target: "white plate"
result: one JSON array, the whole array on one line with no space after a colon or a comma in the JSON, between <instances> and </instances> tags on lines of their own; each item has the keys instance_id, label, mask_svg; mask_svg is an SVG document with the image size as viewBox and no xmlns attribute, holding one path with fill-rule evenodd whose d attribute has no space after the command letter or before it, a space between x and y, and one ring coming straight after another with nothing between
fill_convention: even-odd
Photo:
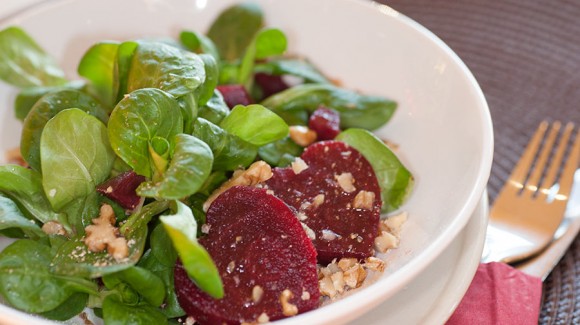
<instances>
[{"instance_id":1,"label":"white plate","mask_svg":"<svg viewBox=\"0 0 580 325\"><path fill-rule=\"evenodd\" d=\"M400 248L386 255L389 265L383 276L373 285L331 305L280 323L342 323L350 321L383 301L396 296L445 252L468 222L485 189L491 166L493 143L491 120L485 99L473 76L459 58L438 38L416 23L387 7L366 1L346 0L254 0L263 6L268 26L279 27L287 33L291 52L305 55L330 76L340 79L345 87L396 99L400 104L397 112L386 128L378 130L379 135L400 145L402 159L416 176L416 187L404 210L409 212L410 218L403 231ZM53 0L28 9L0 22L0 28L13 24L22 26L51 54L57 58L69 76L75 77L76 65L84 51L95 42L105 39L123 40L137 37L176 36L181 29L190 29L203 32L218 12L236 0L209 1L205 0L103 0L99 1ZM18 145L20 126L9 109L0 110L0 151ZM0 107L11 107L15 92L12 88L0 85Z\"/></svg>"},{"instance_id":2,"label":"white plate","mask_svg":"<svg viewBox=\"0 0 580 325\"><path fill-rule=\"evenodd\" d=\"M487 193L484 194L468 223L442 255L433 263L413 280L407 287L388 300L373 309L361 317L354 320L351 324L379 325L390 324L415 324L430 325L443 324L452 314L467 290L478 267L483 247L488 219L488 202Z\"/></svg>"}]
</instances>

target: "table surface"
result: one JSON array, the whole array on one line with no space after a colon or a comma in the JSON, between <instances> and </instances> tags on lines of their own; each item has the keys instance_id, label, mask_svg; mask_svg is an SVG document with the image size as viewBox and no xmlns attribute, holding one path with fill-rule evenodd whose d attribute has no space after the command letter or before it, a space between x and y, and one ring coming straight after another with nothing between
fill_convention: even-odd
<instances>
[{"instance_id":1,"label":"table surface","mask_svg":"<svg viewBox=\"0 0 580 325\"><path fill-rule=\"evenodd\" d=\"M540 121L551 120L571 121L580 126L580 18L580 1L505 0L501 1L471 0L450 1L436 0L379 0L431 30L452 48L462 59L473 73L480 84L488 102L494 126L495 151L488 192L492 203ZM540 324L580 324L580 237L577 237L566 254L544 283Z\"/></svg>"},{"instance_id":2,"label":"table surface","mask_svg":"<svg viewBox=\"0 0 580 325\"><path fill-rule=\"evenodd\" d=\"M488 102L494 126L495 152L488 188L488 193L492 204L540 120L572 121L580 125L580 7L579 1L504 0L500 1L474 0L378 0L420 23L436 34L456 52L471 70L480 84ZM580 238L578 236L568 251L544 283L542 304L539 322L543 324L563 324L580 323ZM0 17L4 15L41 0L0 0Z\"/></svg>"}]
</instances>

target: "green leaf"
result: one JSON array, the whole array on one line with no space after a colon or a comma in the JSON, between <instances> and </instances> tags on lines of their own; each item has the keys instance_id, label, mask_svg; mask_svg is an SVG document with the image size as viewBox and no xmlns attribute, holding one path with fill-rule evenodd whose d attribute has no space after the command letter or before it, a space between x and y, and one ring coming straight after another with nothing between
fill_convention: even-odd
<instances>
[{"instance_id":1,"label":"green leaf","mask_svg":"<svg viewBox=\"0 0 580 325\"><path fill-rule=\"evenodd\" d=\"M362 95L356 92L336 87L330 84L306 84L293 87L269 97L264 100L261 104L277 113L285 119L288 124L307 124L308 112L312 112L322 105L338 111L340 115L342 128L361 128L373 130L385 124L391 117L397 106L396 102L382 97Z\"/></svg>"},{"instance_id":2,"label":"green leaf","mask_svg":"<svg viewBox=\"0 0 580 325\"><path fill-rule=\"evenodd\" d=\"M138 89L149 88L158 88L176 97L180 97L190 93L202 85L206 78L204 64L201 58L195 54L161 42L140 42L133 55L128 76L127 91L131 92Z\"/></svg>"},{"instance_id":3,"label":"green leaf","mask_svg":"<svg viewBox=\"0 0 580 325\"><path fill-rule=\"evenodd\" d=\"M248 166L254 161L257 154L257 146L243 140L237 136L229 133L218 126L202 118L198 118L194 124L193 135L209 145L214 156L213 163L213 170L234 170L238 168Z\"/></svg>"},{"instance_id":4,"label":"green leaf","mask_svg":"<svg viewBox=\"0 0 580 325\"><path fill-rule=\"evenodd\" d=\"M210 55L203 54L199 56L202 60L204 64L205 74L206 78L204 83L196 90L196 94L198 105L205 105L212 97L219 80L219 70L217 61Z\"/></svg>"},{"instance_id":5,"label":"green leaf","mask_svg":"<svg viewBox=\"0 0 580 325\"><path fill-rule=\"evenodd\" d=\"M85 293L75 293L62 303L62 304L51 310L46 312L40 313L40 317L41 316L48 319L59 321L65 321L70 319L78 315L84 310L87 305L89 295Z\"/></svg>"},{"instance_id":6,"label":"green leaf","mask_svg":"<svg viewBox=\"0 0 580 325\"><path fill-rule=\"evenodd\" d=\"M42 86L22 88L16 97L14 104L15 115L19 120L23 121L29 113L32 108L40 98L46 95L46 94L66 89L71 89L76 90L83 91L86 85L84 81L75 81L71 81L64 85L60 86Z\"/></svg>"},{"instance_id":7,"label":"green leaf","mask_svg":"<svg viewBox=\"0 0 580 325\"><path fill-rule=\"evenodd\" d=\"M159 306L163 303L165 296L165 286L162 280L156 275L147 269L135 266L133 266L118 272L106 275L102 279L107 288L112 289L120 283L126 283L146 300L150 304L154 306Z\"/></svg>"},{"instance_id":8,"label":"green leaf","mask_svg":"<svg viewBox=\"0 0 580 325\"><path fill-rule=\"evenodd\" d=\"M309 62L301 59L276 58L268 61L268 62L256 64L254 71L257 72L261 72L273 75L290 75L304 79L305 82L310 83L320 83L327 84L331 82Z\"/></svg>"},{"instance_id":9,"label":"green leaf","mask_svg":"<svg viewBox=\"0 0 580 325\"><path fill-rule=\"evenodd\" d=\"M139 174L148 177L152 177L152 164L149 153L149 141L155 136L171 140L178 134L183 132L183 120L178 102L170 95L160 89L141 89L133 92L118 103L110 117L108 125L109 136L113 150L120 157Z\"/></svg>"},{"instance_id":10,"label":"green leaf","mask_svg":"<svg viewBox=\"0 0 580 325\"><path fill-rule=\"evenodd\" d=\"M54 212L47 198L44 194L41 175L37 172L21 166L13 165L0 166L0 191L15 202L18 206L21 212L28 218L33 218L43 223L50 221L59 221L68 230L70 230L65 215Z\"/></svg>"},{"instance_id":11,"label":"green leaf","mask_svg":"<svg viewBox=\"0 0 580 325\"><path fill-rule=\"evenodd\" d=\"M193 127L194 121L198 114L198 104L196 101L195 94L191 93L178 98L177 101L179 104L183 118L183 133L190 134Z\"/></svg>"},{"instance_id":12,"label":"green leaf","mask_svg":"<svg viewBox=\"0 0 580 325\"><path fill-rule=\"evenodd\" d=\"M73 108L61 111L45 125L40 144L41 164L43 172L43 185L44 191L53 208L57 211L61 209L70 202L78 198L85 197L95 191L96 186L106 180L112 168L115 157L110 146L105 125L96 118L78 109Z\"/></svg>"},{"instance_id":13,"label":"green leaf","mask_svg":"<svg viewBox=\"0 0 580 325\"><path fill-rule=\"evenodd\" d=\"M211 25L207 35L215 44L222 58L227 61L232 61L242 57L244 53L256 34L263 24L263 15L259 6L252 3L242 3L230 7L224 10Z\"/></svg>"},{"instance_id":14,"label":"green leaf","mask_svg":"<svg viewBox=\"0 0 580 325\"><path fill-rule=\"evenodd\" d=\"M261 146L281 139L287 136L289 131L288 125L277 115L261 105L255 104L247 106L239 105L235 106L230 114L223 119L219 126L230 133L235 135L248 142L257 146Z\"/></svg>"},{"instance_id":15,"label":"green leaf","mask_svg":"<svg viewBox=\"0 0 580 325\"><path fill-rule=\"evenodd\" d=\"M105 251L96 253L89 251L83 240L83 237L78 236L69 240L60 247L52 262L52 271L63 276L81 276L89 278L97 278L112 273L120 271L136 264L143 254L147 237L148 229L147 225L153 217L160 214L168 208L168 203L165 201L156 201L144 206L140 211L133 213L120 228L120 232L127 240L129 244L129 256L118 261Z\"/></svg>"},{"instance_id":16,"label":"green leaf","mask_svg":"<svg viewBox=\"0 0 580 325\"><path fill-rule=\"evenodd\" d=\"M17 206L13 201L6 197L0 194L0 230L15 228L20 229L31 238L44 237L45 235L39 226L32 220L27 218L22 214Z\"/></svg>"},{"instance_id":17,"label":"green leaf","mask_svg":"<svg viewBox=\"0 0 580 325\"><path fill-rule=\"evenodd\" d=\"M197 224L189 207L179 201L175 201L176 207L176 212L172 215L161 216L160 219L171 239L185 269L190 278L194 281L199 288L213 297L218 299L224 296L223 286L217 268L206 250L196 240Z\"/></svg>"},{"instance_id":18,"label":"green leaf","mask_svg":"<svg viewBox=\"0 0 580 325\"><path fill-rule=\"evenodd\" d=\"M216 61L219 60L219 53L215 45L211 40L211 39L202 34L191 31L184 30L180 34L179 38L182 44L190 51L196 53L205 53L211 55Z\"/></svg>"},{"instance_id":19,"label":"green leaf","mask_svg":"<svg viewBox=\"0 0 580 325\"><path fill-rule=\"evenodd\" d=\"M379 139L369 131L361 129L349 129L340 133L336 138L336 140L345 142L357 150L368 160L376 174L381 190L381 196L383 203L382 212L389 212L398 209L404 202L412 190L414 179L410 171L405 167L391 150Z\"/></svg>"},{"instance_id":20,"label":"green leaf","mask_svg":"<svg viewBox=\"0 0 580 325\"><path fill-rule=\"evenodd\" d=\"M161 278L165 286L166 294L165 302L162 306L161 311L169 318L179 317L185 314L178 301L174 286L174 268L177 258L177 254L169 236L160 222L152 231L150 237L150 250L145 253L139 262L138 266L146 268Z\"/></svg>"},{"instance_id":21,"label":"green leaf","mask_svg":"<svg viewBox=\"0 0 580 325\"><path fill-rule=\"evenodd\" d=\"M115 103L115 91L114 87L115 81L115 66L117 62L117 54L120 43L109 41L105 41L94 44L82 57L77 69L80 76L84 77L90 81L92 87L100 100L108 107L113 107Z\"/></svg>"},{"instance_id":22,"label":"green leaf","mask_svg":"<svg viewBox=\"0 0 580 325\"><path fill-rule=\"evenodd\" d=\"M199 111L198 117L203 118L215 124L219 124L230 112L229 108L225 102L222 95L218 90L214 90L213 94L211 98L204 106L200 106Z\"/></svg>"},{"instance_id":23,"label":"green leaf","mask_svg":"<svg viewBox=\"0 0 580 325\"><path fill-rule=\"evenodd\" d=\"M141 184L137 190L137 194L141 196L169 199L179 199L190 195L196 192L203 184L210 174L213 161L213 155L211 150L206 143L193 136L182 134L178 134L175 138L175 149L168 167L159 181L154 181Z\"/></svg>"},{"instance_id":24,"label":"green leaf","mask_svg":"<svg viewBox=\"0 0 580 325\"><path fill-rule=\"evenodd\" d=\"M73 236L77 234L81 235L85 233L85 227L91 224L91 220L99 215L100 203L99 194L94 190L85 196L80 196L74 199L63 207L60 211L67 216L67 221L73 229L73 233L67 236Z\"/></svg>"},{"instance_id":25,"label":"green leaf","mask_svg":"<svg viewBox=\"0 0 580 325\"><path fill-rule=\"evenodd\" d=\"M117 53L117 58L116 63L114 67L114 81L113 85L115 92L115 102L119 102L128 92L128 79L129 73L131 69L132 59L136 50L138 46L138 43L134 41L127 41L120 44Z\"/></svg>"},{"instance_id":26,"label":"green leaf","mask_svg":"<svg viewBox=\"0 0 580 325\"><path fill-rule=\"evenodd\" d=\"M106 325L134 325L151 324L160 325L167 324L167 320L164 314L162 313L156 308L146 304L132 305L126 305L119 301L115 296L111 295L106 297L103 302L103 319Z\"/></svg>"},{"instance_id":27,"label":"green leaf","mask_svg":"<svg viewBox=\"0 0 580 325\"><path fill-rule=\"evenodd\" d=\"M273 166L281 167L285 167L287 162L292 162L295 158L300 156L303 152L303 148L297 144L289 137L286 137L282 139L272 143L270 143L259 148L258 153L261 159L265 161L269 164Z\"/></svg>"},{"instance_id":28,"label":"green leaf","mask_svg":"<svg viewBox=\"0 0 580 325\"><path fill-rule=\"evenodd\" d=\"M91 294L97 294L97 286L94 282L74 276L63 277L51 273L49 268L51 256L49 247L31 240L18 240L6 248L0 254L0 292L6 301L11 305L26 312L39 313L46 312L58 307L72 295L77 292L83 292Z\"/></svg>"},{"instance_id":29,"label":"green leaf","mask_svg":"<svg viewBox=\"0 0 580 325\"><path fill-rule=\"evenodd\" d=\"M0 32L0 79L14 86L22 88L32 86L54 86L66 84L64 73L52 58L24 31L18 27L8 27Z\"/></svg>"},{"instance_id":30,"label":"green leaf","mask_svg":"<svg viewBox=\"0 0 580 325\"><path fill-rule=\"evenodd\" d=\"M265 59L270 56L275 56L283 54L286 49L287 43L286 37L282 31L278 29L263 29L258 32L253 40L247 48L241 63L240 70L238 77L237 83L244 85L246 89L250 89L252 84L254 63L256 60Z\"/></svg>"},{"instance_id":31,"label":"green leaf","mask_svg":"<svg viewBox=\"0 0 580 325\"><path fill-rule=\"evenodd\" d=\"M24 121L22 135L20 143L22 156L29 165L36 170L40 171L40 149L41 135L46 124L57 114L63 110L71 108L77 108L87 113L96 117L105 124L108 118L108 112L91 96L78 90L70 89L61 89L47 94L40 98L33 107Z\"/></svg>"}]
</instances>

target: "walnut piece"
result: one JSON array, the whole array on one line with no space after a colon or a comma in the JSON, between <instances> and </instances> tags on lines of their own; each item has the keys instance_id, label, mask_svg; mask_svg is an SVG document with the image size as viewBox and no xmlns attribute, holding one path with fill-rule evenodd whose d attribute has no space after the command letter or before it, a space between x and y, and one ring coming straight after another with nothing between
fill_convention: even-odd
<instances>
[{"instance_id":1,"label":"walnut piece","mask_svg":"<svg viewBox=\"0 0 580 325\"><path fill-rule=\"evenodd\" d=\"M206 212L213 201L222 193L234 186L242 185L247 186L254 186L271 178L273 174L270 166L265 161L256 161L245 170L238 170L234 172L233 177L224 183L210 195L210 197L204 202L203 207L204 212Z\"/></svg>"},{"instance_id":2,"label":"walnut piece","mask_svg":"<svg viewBox=\"0 0 580 325\"><path fill-rule=\"evenodd\" d=\"M293 316L297 314L298 314L298 310L297 306L289 302L290 299L294 296L290 290L289 289L285 289L281 294L279 299L282 307L283 315L288 316Z\"/></svg>"},{"instance_id":3,"label":"walnut piece","mask_svg":"<svg viewBox=\"0 0 580 325\"><path fill-rule=\"evenodd\" d=\"M398 247L399 241L399 239L394 235L389 232L385 231L381 231L379 235L375 239L374 243L375 247L375 250L381 253L385 253L387 250Z\"/></svg>"},{"instance_id":4,"label":"walnut piece","mask_svg":"<svg viewBox=\"0 0 580 325\"><path fill-rule=\"evenodd\" d=\"M252 290L252 300L254 303L258 303L262 298L264 293L264 291L262 287L258 285L255 285Z\"/></svg>"},{"instance_id":5,"label":"walnut piece","mask_svg":"<svg viewBox=\"0 0 580 325\"><path fill-rule=\"evenodd\" d=\"M90 251L95 252L100 252L106 249L109 254L116 260L120 260L127 257L129 254L129 250L127 242L124 237L120 236L118 228L114 226L116 221L114 212L111 206L107 204L103 204L100 209L100 214L98 218L92 220L93 225L90 225L85 228L86 235L84 242Z\"/></svg>"},{"instance_id":6,"label":"walnut piece","mask_svg":"<svg viewBox=\"0 0 580 325\"><path fill-rule=\"evenodd\" d=\"M316 141L317 137L317 133L313 130L309 129L308 127L302 126L289 126L289 135L292 140L297 144L303 147L306 147Z\"/></svg>"},{"instance_id":7,"label":"walnut piece","mask_svg":"<svg viewBox=\"0 0 580 325\"><path fill-rule=\"evenodd\" d=\"M298 174L309 167L301 158L297 157L291 164L291 167L295 174Z\"/></svg>"},{"instance_id":8,"label":"walnut piece","mask_svg":"<svg viewBox=\"0 0 580 325\"><path fill-rule=\"evenodd\" d=\"M345 191L345 192L350 193L356 190L356 189L354 185L354 179L351 173L343 173L339 175L335 175L335 179L340 187Z\"/></svg>"},{"instance_id":9,"label":"walnut piece","mask_svg":"<svg viewBox=\"0 0 580 325\"><path fill-rule=\"evenodd\" d=\"M49 221L45 223L44 223L42 227L42 231L48 235L66 235L67 233L65 229L62 224L56 221Z\"/></svg>"},{"instance_id":10,"label":"walnut piece","mask_svg":"<svg viewBox=\"0 0 580 325\"><path fill-rule=\"evenodd\" d=\"M375 198L375 196L374 192L366 191L362 190L357 193L357 194L353 200L352 205L353 208L358 209L362 209L371 210L373 206Z\"/></svg>"},{"instance_id":11,"label":"walnut piece","mask_svg":"<svg viewBox=\"0 0 580 325\"><path fill-rule=\"evenodd\" d=\"M388 217L387 219L381 221L379 225L379 235L375 239L375 250L381 253L385 253L385 252L390 249L399 247L400 237L400 233L402 226L407 219L407 213L405 212L400 213L400 214Z\"/></svg>"}]
</instances>

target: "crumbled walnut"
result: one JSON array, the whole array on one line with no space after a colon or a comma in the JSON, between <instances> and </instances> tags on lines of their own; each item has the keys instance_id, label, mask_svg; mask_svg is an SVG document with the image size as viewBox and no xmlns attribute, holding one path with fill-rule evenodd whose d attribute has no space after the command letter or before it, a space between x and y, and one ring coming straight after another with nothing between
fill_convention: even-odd
<instances>
[{"instance_id":1,"label":"crumbled walnut","mask_svg":"<svg viewBox=\"0 0 580 325\"><path fill-rule=\"evenodd\" d=\"M310 300L311 296L309 292L307 291L303 291L301 297L302 300Z\"/></svg>"},{"instance_id":2,"label":"crumbled walnut","mask_svg":"<svg viewBox=\"0 0 580 325\"><path fill-rule=\"evenodd\" d=\"M306 147L316 141L317 135L315 131L308 128L304 126L290 126L289 131L289 135L292 140L299 145L303 147Z\"/></svg>"},{"instance_id":3,"label":"crumbled walnut","mask_svg":"<svg viewBox=\"0 0 580 325\"><path fill-rule=\"evenodd\" d=\"M123 237L118 237L109 242L109 243L107 247L107 251L116 261L121 260L125 258L129 255L129 248L126 239Z\"/></svg>"},{"instance_id":4,"label":"crumbled walnut","mask_svg":"<svg viewBox=\"0 0 580 325\"><path fill-rule=\"evenodd\" d=\"M238 170L234 172L233 177L224 183L210 195L210 197L203 203L203 210L206 212L213 201L222 193L231 187L239 185L250 186L254 186L271 178L273 174L270 166L265 161L258 161L250 165L247 170Z\"/></svg>"},{"instance_id":5,"label":"crumbled walnut","mask_svg":"<svg viewBox=\"0 0 580 325\"><path fill-rule=\"evenodd\" d=\"M254 303L258 303L262 298L264 293L264 291L262 287L258 285L257 285L253 287L252 292L252 300Z\"/></svg>"},{"instance_id":6,"label":"crumbled walnut","mask_svg":"<svg viewBox=\"0 0 580 325\"><path fill-rule=\"evenodd\" d=\"M400 213L389 217L381 222L380 227L381 230L388 231L396 236L398 236L402 227L402 226L406 221L408 216L407 212L402 212Z\"/></svg>"},{"instance_id":7,"label":"crumbled walnut","mask_svg":"<svg viewBox=\"0 0 580 325\"><path fill-rule=\"evenodd\" d=\"M358 263L353 266L344 272L344 280L346 284L347 285L351 288L356 288L360 286L366 277L366 272L362 266Z\"/></svg>"},{"instance_id":8,"label":"crumbled walnut","mask_svg":"<svg viewBox=\"0 0 580 325\"><path fill-rule=\"evenodd\" d=\"M291 167L295 174L299 174L300 173L309 167L301 158L297 157L291 164Z\"/></svg>"},{"instance_id":9,"label":"crumbled walnut","mask_svg":"<svg viewBox=\"0 0 580 325\"><path fill-rule=\"evenodd\" d=\"M335 179L340 187L341 187L345 192L350 193L356 190L354 186L354 181L353 177L351 173L343 173L339 175L335 175Z\"/></svg>"},{"instance_id":10,"label":"crumbled walnut","mask_svg":"<svg viewBox=\"0 0 580 325\"><path fill-rule=\"evenodd\" d=\"M194 325L196 322L195 318L191 317L193 316L188 316L185 321L185 325Z\"/></svg>"},{"instance_id":11,"label":"crumbled walnut","mask_svg":"<svg viewBox=\"0 0 580 325\"><path fill-rule=\"evenodd\" d=\"M322 236L321 238L328 241L331 241L341 237L341 236L331 230L327 229L323 229L322 232Z\"/></svg>"},{"instance_id":12,"label":"crumbled walnut","mask_svg":"<svg viewBox=\"0 0 580 325\"><path fill-rule=\"evenodd\" d=\"M331 276L324 276L323 278L319 280L319 286L320 292L323 296L327 296L331 298L335 297L337 293L333 283L330 277Z\"/></svg>"},{"instance_id":13,"label":"crumbled walnut","mask_svg":"<svg viewBox=\"0 0 580 325\"><path fill-rule=\"evenodd\" d=\"M293 293L288 289L285 289L281 294L279 299L282 307L283 315L288 316L293 316L297 314L298 314L298 310L297 306L289 302L292 297L293 297Z\"/></svg>"},{"instance_id":14,"label":"crumbled walnut","mask_svg":"<svg viewBox=\"0 0 580 325\"><path fill-rule=\"evenodd\" d=\"M385 268L385 262L382 260L378 258L374 257L368 257L363 265L363 267L369 270L380 272L383 272Z\"/></svg>"},{"instance_id":15,"label":"crumbled walnut","mask_svg":"<svg viewBox=\"0 0 580 325\"><path fill-rule=\"evenodd\" d=\"M360 287L367 276L367 270L377 271L382 272L384 269L384 261L374 257L370 257L365 260L365 263L361 264L356 258L343 258L338 261L334 260L325 267L319 267L318 270L319 285L320 291L323 296L327 296L332 299L341 293L348 290Z\"/></svg>"},{"instance_id":16,"label":"crumbled walnut","mask_svg":"<svg viewBox=\"0 0 580 325\"><path fill-rule=\"evenodd\" d=\"M268 323L270 319L269 320L269 316L265 313L261 313L257 319L257 322L260 324Z\"/></svg>"},{"instance_id":17,"label":"crumbled walnut","mask_svg":"<svg viewBox=\"0 0 580 325\"><path fill-rule=\"evenodd\" d=\"M304 223L302 222L300 222L303 229L306 233L309 239L314 240L316 239L316 235L314 231Z\"/></svg>"},{"instance_id":18,"label":"crumbled walnut","mask_svg":"<svg viewBox=\"0 0 580 325\"><path fill-rule=\"evenodd\" d=\"M316 208L317 207L324 203L325 197L325 195L323 194L319 194L313 198L312 206Z\"/></svg>"},{"instance_id":19,"label":"crumbled walnut","mask_svg":"<svg viewBox=\"0 0 580 325\"><path fill-rule=\"evenodd\" d=\"M386 231L381 231L380 235L376 237L374 242L375 246L375 250L376 250L381 253L384 253L389 249L398 247L399 241L399 239L394 235Z\"/></svg>"},{"instance_id":20,"label":"crumbled walnut","mask_svg":"<svg viewBox=\"0 0 580 325\"><path fill-rule=\"evenodd\" d=\"M62 224L56 221L49 221L45 223L44 223L42 227L42 231L48 235L66 235L67 233L65 229Z\"/></svg>"},{"instance_id":21,"label":"crumbled walnut","mask_svg":"<svg viewBox=\"0 0 580 325\"><path fill-rule=\"evenodd\" d=\"M21 151L19 147L15 148L13 148L6 151L5 153L6 161L11 164L16 164L24 167L28 167L28 165L21 155Z\"/></svg>"},{"instance_id":22,"label":"crumbled walnut","mask_svg":"<svg viewBox=\"0 0 580 325\"><path fill-rule=\"evenodd\" d=\"M334 287L337 293L342 293L344 290L345 285L344 274L343 272L335 272L337 273L333 273L330 277L332 281Z\"/></svg>"},{"instance_id":23,"label":"crumbled walnut","mask_svg":"<svg viewBox=\"0 0 580 325\"><path fill-rule=\"evenodd\" d=\"M226 268L227 273L232 273L234 271L235 267L235 263L236 262L232 261L229 263L228 264Z\"/></svg>"},{"instance_id":24,"label":"crumbled walnut","mask_svg":"<svg viewBox=\"0 0 580 325\"><path fill-rule=\"evenodd\" d=\"M84 241L90 251L95 252L100 252L107 249L107 252L117 260L119 260L127 257L129 252L126 238L120 237L118 228L114 226L116 220L114 212L111 206L107 204L101 206L99 218L93 219L93 225L90 225L85 228L86 234Z\"/></svg>"},{"instance_id":25,"label":"crumbled walnut","mask_svg":"<svg viewBox=\"0 0 580 325\"><path fill-rule=\"evenodd\" d=\"M375 198L375 193L373 192L361 190L357 194L353 200L352 207L356 209L362 209L371 210L373 206Z\"/></svg>"},{"instance_id":26,"label":"crumbled walnut","mask_svg":"<svg viewBox=\"0 0 580 325\"><path fill-rule=\"evenodd\" d=\"M342 258L337 262L338 266L343 272L349 269L359 262L358 261L356 258Z\"/></svg>"}]
</instances>

